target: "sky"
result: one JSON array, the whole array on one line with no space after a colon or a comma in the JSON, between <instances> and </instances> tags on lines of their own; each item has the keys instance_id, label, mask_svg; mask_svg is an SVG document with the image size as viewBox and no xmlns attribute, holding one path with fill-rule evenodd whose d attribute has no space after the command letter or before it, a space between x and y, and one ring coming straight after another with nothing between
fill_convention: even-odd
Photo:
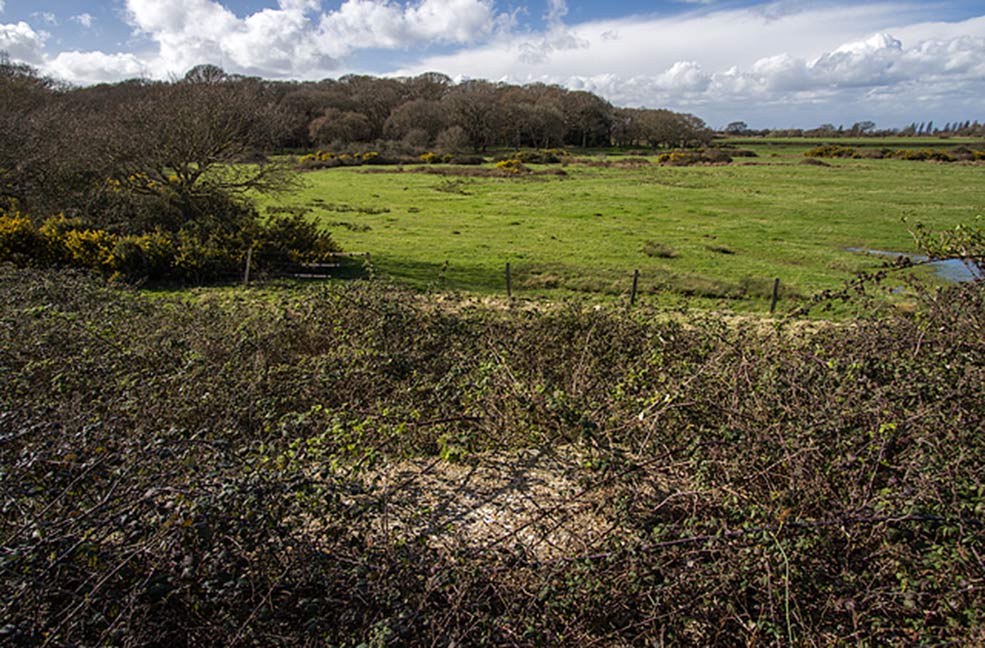
<instances>
[{"instance_id":1,"label":"sky","mask_svg":"<svg viewBox=\"0 0 985 648\"><path fill-rule=\"evenodd\" d=\"M232 72L275 79L323 79L352 73L405 76L436 70L457 80L479 78L516 83L545 82L591 91L620 106L666 108L693 113L715 128L740 120L755 128L809 127L870 121L887 128L923 122L985 121L985 0L834 2L807 0L351 0L0 0L0 52L64 81L82 85L139 77L164 78L179 76L196 64L211 63Z\"/></svg>"}]
</instances>

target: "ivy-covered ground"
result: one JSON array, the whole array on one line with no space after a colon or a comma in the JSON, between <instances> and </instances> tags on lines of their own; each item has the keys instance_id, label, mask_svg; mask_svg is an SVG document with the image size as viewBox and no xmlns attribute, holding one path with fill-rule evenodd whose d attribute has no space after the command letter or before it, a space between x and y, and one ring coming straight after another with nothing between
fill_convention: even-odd
<instances>
[{"instance_id":1,"label":"ivy-covered ground","mask_svg":"<svg viewBox=\"0 0 985 648\"><path fill-rule=\"evenodd\" d=\"M536 307L421 296L376 280L325 286L210 291L198 296L153 297L67 271L43 271L0 269L0 643L9 645L510 646L780 645L976 645L985 641L985 429L985 294L977 284L920 292L915 311L828 325L564 304Z\"/></svg>"}]
</instances>

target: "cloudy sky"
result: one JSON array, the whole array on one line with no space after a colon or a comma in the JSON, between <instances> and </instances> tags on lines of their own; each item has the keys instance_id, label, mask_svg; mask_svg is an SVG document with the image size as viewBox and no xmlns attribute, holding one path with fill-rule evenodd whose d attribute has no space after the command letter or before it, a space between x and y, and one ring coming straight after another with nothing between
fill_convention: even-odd
<instances>
[{"instance_id":1,"label":"cloudy sky","mask_svg":"<svg viewBox=\"0 0 985 648\"><path fill-rule=\"evenodd\" d=\"M913 121L985 120L985 2L974 0L843 2L792 0L395 0L0 0L0 51L64 80L84 84L128 78L179 75L196 63L214 63L229 71L272 78L318 79L352 73L405 76L435 70L457 78L484 78L521 83L539 81L594 91L618 105L664 107L695 113L716 127L740 119L755 127L811 127L827 121L836 125L871 120L884 127L903 126Z\"/></svg>"}]
</instances>

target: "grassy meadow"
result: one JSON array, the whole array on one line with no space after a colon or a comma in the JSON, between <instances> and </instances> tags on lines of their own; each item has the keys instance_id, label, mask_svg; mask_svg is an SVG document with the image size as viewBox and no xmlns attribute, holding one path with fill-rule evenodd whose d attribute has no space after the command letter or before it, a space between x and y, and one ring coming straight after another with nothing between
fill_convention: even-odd
<instances>
[{"instance_id":1,"label":"grassy meadow","mask_svg":"<svg viewBox=\"0 0 985 648\"><path fill-rule=\"evenodd\" d=\"M261 198L261 208L304 210L329 230L346 251L371 252L376 270L415 287L489 294L504 292L504 264L512 263L514 293L525 296L617 296L629 292L633 270L640 269L640 293L658 301L689 295L740 310L762 310L766 305L773 277L780 277L787 298L808 296L819 290L838 287L860 270L880 267L880 258L846 251L851 247L917 252L908 229L919 222L934 230L971 222L985 211L983 166L888 160L828 160L828 167L802 164L804 152L818 141L758 140L741 142L759 155L755 158L738 158L729 166L670 167L657 165L618 166L621 156L601 153L563 165L565 175L532 175L513 178L469 177L415 172L415 168L373 167L339 168L306 173L303 189L292 194ZM909 148L934 144L910 141Z\"/></svg>"}]
</instances>

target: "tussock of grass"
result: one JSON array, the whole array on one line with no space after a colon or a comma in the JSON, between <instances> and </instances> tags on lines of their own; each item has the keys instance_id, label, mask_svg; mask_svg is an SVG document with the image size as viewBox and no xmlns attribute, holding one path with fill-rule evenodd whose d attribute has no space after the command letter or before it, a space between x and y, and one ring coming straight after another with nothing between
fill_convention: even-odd
<instances>
[{"instance_id":1,"label":"tussock of grass","mask_svg":"<svg viewBox=\"0 0 985 648\"><path fill-rule=\"evenodd\" d=\"M675 249L668 245L654 241L647 241L643 246L642 251L646 256L651 257L670 259L676 258L680 255Z\"/></svg>"},{"instance_id":2,"label":"tussock of grass","mask_svg":"<svg viewBox=\"0 0 985 648\"><path fill-rule=\"evenodd\" d=\"M708 250L715 253L727 255L732 255L736 254L735 250L731 247L726 245L720 244L708 244L704 246Z\"/></svg>"}]
</instances>

